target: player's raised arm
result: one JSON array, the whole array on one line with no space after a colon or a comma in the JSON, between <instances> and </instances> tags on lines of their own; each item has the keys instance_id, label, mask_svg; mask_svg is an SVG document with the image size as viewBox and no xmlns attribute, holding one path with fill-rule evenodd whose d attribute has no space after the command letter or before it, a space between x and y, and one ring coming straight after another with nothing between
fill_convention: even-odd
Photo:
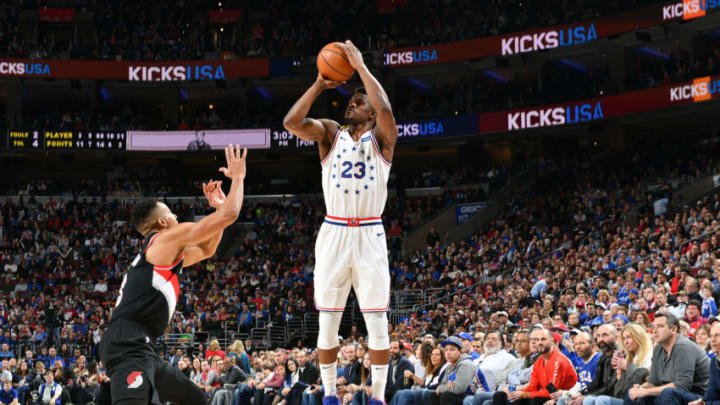
<instances>
[{"instance_id":1,"label":"player's raised arm","mask_svg":"<svg viewBox=\"0 0 720 405\"><path fill-rule=\"evenodd\" d=\"M284 118L283 124L286 129L302 139L308 141L317 141L320 145L329 144L333 141L329 137L334 135L340 125L331 120L307 118L307 115L312 105L323 90L337 87L343 83L324 79L319 72L317 78L313 84L290 109Z\"/></svg>"},{"instance_id":2,"label":"player's raised arm","mask_svg":"<svg viewBox=\"0 0 720 405\"><path fill-rule=\"evenodd\" d=\"M219 169L227 177L231 180L231 186L223 204L213 213L205 217L196 223L181 223L165 232L153 243L158 247L166 247L171 251L181 250L187 246L201 243L210 239L237 220L243 202L244 184L243 184L246 172L246 164L247 148L241 152L239 144L233 148L231 144L225 150L227 166Z\"/></svg>"},{"instance_id":3,"label":"player's raised arm","mask_svg":"<svg viewBox=\"0 0 720 405\"><path fill-rule=\"evenodd\" d=\"M364 63L361 52L358 49L352 42L348 40L343 45L344 50L350 64L357 72L365 88L365 91L371 104L377 115L375 133L382 148L382 153L387 160L391 161L393 156L394 148L397 142L398 134L396 123L388 97L382 86L370 72Z\"/></svg>"}]
</instances>

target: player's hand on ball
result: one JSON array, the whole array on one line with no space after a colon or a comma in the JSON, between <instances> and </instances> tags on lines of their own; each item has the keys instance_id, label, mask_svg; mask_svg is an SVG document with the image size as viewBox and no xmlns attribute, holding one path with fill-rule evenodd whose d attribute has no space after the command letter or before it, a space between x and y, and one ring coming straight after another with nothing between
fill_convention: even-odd
<instances>
[{"instance_id":1,"label":"player's hand on ball","mask_svg":"<svg viewBox=\"0 0 720 405\"><path fill-rule=\"evenodd\" d=\"M246 173L246 164L247 148L242 149L242 155L240 145L230 145L225 148L227 167L222 167L219 169L227 178L244 180Z\"/></svg>"},{"instance_id":2,"label":"player's hand on ball","mask_svg":"<svg viewBox=\"0 0 720 405\"><path fill-rule=\"evenodd\" d=\"M324 78L320 72L318 72L318 75L316 79L316 85L322 90L335 88L345 83L345 81L339 82L341 81L335 81L327 79Z\"/></svg>"},{"instance_id":3,"label":"player's hand on ball","mask_svg":"<svg viewBox=\"0 0 720 405\"><path fill-rule=\"evenodd\" d=\"M356 71L364 65L362 54L359 50L350 40L346 40L343 46L346 55L349 63Z\"/></svg>"}]
</instances>

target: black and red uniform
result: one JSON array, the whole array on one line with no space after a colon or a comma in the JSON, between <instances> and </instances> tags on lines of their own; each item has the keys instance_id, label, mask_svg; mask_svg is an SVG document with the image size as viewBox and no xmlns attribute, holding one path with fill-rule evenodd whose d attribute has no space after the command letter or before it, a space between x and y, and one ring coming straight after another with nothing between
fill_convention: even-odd
<instances>
[{"instance_id":1,"label":"black and red uniform","mask_svg":"<svg viewBox=\"0 0 720 405\"><path fill-rule=\"evenodd\" d=\"M158 404L166 402L187 405L207 405L207 398L205 393L178 370L174 369L169 362L161 359L157 353L154 343L166 328L173 316L179 295L179 277L182 272L183 258L182 254L171 266L155 266L146 260L145 253L159 233L152 233L145 238L140 252L133 261L123 280L120 291L120 295L112 312L109 324L99 344L99 354L111 380L112 404L135 405Z\"/></svg>"}]
</instances>

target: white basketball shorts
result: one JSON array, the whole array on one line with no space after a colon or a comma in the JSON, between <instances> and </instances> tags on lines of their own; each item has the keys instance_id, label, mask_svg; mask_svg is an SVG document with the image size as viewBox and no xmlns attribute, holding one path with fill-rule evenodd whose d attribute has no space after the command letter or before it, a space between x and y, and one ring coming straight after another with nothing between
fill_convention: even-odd
<instances>
[{"instance_id":1,"label":"white basketball shorts","mask_svg":"<svg viewBox=\"0 0 720 405\"><path fill-rule=\"evenodd\" d=\"M390 295L390 278L385 231L380 218L371 218L351 219L326 216L318 235L315 246L314 295L316 308L320 311L343 312L351 287L353 287L362 312L388 312Z\"/></svg>"}]
</instances>

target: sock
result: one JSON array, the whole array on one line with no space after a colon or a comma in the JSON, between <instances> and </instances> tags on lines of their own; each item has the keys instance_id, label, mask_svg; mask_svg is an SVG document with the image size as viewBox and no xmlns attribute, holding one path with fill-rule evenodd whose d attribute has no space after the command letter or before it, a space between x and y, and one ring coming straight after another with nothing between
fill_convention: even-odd
<instances>
[{"instance_id":1,"label":"sock","mask_svg":"<svg viewBox=\"0 0 720 405\"><path fill-rule=\"evenodd\" d=\"M337 375L337 361L330 364L320 364L320 372L325 396L333 396L337 395L336 387Z\"/></svg>"},{"instance_id":2,"label":"sock","mask_svg":"<svg viewBox=\"0 0 720 405\"><path fill-rule=\"evenodd\" d=\"M387 364L383 365L371 365L372 391L372 398L385 402L384 392L386 387L387 378L388 372L388 365Z\"/></svg>"}]
</instances>

